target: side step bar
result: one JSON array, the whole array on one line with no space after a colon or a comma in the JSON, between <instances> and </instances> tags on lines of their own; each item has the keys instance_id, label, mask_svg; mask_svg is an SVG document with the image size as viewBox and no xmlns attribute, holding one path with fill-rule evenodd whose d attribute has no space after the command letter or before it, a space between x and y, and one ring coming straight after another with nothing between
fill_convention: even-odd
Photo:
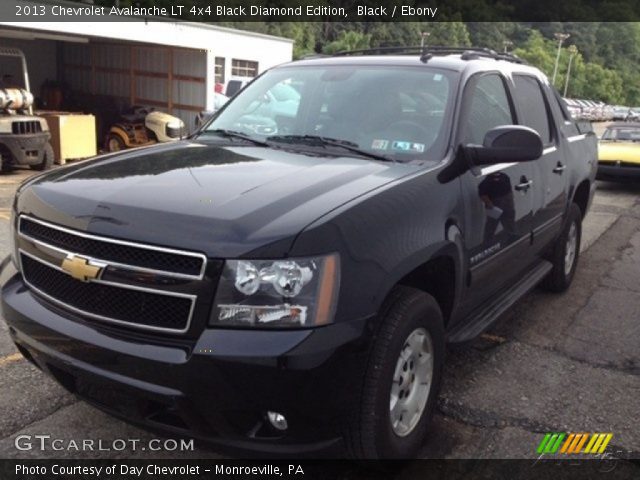
<instances>
[{"instance_id":1,"label":"side step bar","mask_svg":"<svg viewBox=\"0 0 640 480\"><path fill-rule=\"evenodd\" d=\"M491 325L497 318L537 285L552 269L552 265L549 261L543 260L501 295L482 308L481 310L462 322L463 324L458 328L454 328L448 335L448 342L454 343L465 342L471 340L479 335Z\"/></svg>"}]
</instances>

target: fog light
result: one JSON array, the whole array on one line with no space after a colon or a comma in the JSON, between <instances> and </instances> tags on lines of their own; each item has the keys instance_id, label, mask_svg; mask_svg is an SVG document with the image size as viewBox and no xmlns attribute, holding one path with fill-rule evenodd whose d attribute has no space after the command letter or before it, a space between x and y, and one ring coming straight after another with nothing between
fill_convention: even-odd
<instances>
[{"instance_id":1,"label":"fog light","mask_svg":"<svg viewBox=\"0 0 640 480\"><path fill-rule=\"evenodd\" d=\"M280 431L284 431L288 429L288 424L286 418L281 414L277 412L268 411L267 414L270 424L276 429Z\"/></svg>"}]
</instances>

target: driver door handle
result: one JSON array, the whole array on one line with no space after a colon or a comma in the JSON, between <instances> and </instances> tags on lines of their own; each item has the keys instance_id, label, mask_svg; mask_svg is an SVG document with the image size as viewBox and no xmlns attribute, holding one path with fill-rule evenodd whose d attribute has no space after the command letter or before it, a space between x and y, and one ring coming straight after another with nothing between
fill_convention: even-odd
<instances>
[{"instance_id":1,"label":"driver door handle","mask_svg":"<svg viewBox=\"0 0 640 480\"><path fill-rule=\"evenodd\" d=\"M514 188L518 191L522 191L527 192L530 187L532 186L533 182L532 180L528 180L525 176L522 176L520 180L521 183L517 184Z\"/></svg>"},{"instance_id":2,"label":"driver door handle","mask_svg":"<svg viewBox=\"0 0 640 480\"><path fill-rule=\"evenodd\" d=\"M559 174L561 175L566 168L566 165L564 165L560 162L558 162L556 167L553 169L553 173Z\"/></svg>"}]
</instances>

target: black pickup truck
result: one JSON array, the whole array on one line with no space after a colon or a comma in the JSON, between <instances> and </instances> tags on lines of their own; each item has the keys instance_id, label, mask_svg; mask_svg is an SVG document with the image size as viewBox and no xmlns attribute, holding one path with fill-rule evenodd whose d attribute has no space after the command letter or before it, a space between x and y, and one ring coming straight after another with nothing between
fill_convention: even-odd
<instances>
[{"instance_id":1,"label":"black pickup truck","mask_svg":"<svg viewBox=\"0 0 640 480\"><path fill-rule=\"evenodd\" d=\"M232 447L282 455L343 448L351 457L413 457L425 438L440 386L446 342L466 342L480 333L536 284L559 293L570 285L578 260L582 222L595 191L596 137L573 122L561 98L541 72L511 56L480 49L407 49L312 58L283 65L261 74L190 138L168 145L100 157L36 176L19 187L13 207L13 250L2 266L2 308L12 339L24 356L83 399L131 422Z\"/></svg>"}]
</instances>

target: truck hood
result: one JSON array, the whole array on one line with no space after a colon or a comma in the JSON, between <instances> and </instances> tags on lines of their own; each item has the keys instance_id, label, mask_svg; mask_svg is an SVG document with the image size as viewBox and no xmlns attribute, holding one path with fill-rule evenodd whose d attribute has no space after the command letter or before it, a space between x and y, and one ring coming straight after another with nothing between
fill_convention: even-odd
<instances>
[{"instance_id":1,"label":"truck hood","mask_svg":"<svg viewBox=\"0 0 640 480\"><path fill-rule=\"evenodd\" d=\"M262 247L272 245L271 251L286 254L295 236L307 225L333 209L363 194L416 171L421 166L371 161L360 158L330 156L279 150L255 146L226 146L194 141L184 141L98 158L40 176L21 189L18 201L18 211L64 226L95 234L165 246L201 251L212 257L231 258L260 253Z\"/></svg>"}]
</instances>

